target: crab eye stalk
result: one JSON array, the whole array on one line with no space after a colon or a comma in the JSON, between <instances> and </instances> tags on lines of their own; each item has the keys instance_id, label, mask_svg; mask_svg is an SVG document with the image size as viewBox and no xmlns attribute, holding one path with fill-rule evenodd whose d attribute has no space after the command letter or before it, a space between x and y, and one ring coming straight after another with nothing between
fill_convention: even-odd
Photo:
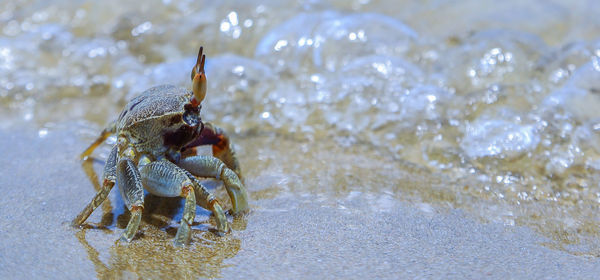
<instances>
[{"instance_id":1,"label":"crab eye stalk","mask_svg":"<svg viewBox=\"0 0 600 280\"><path fill-rule=\"evenodd\" d=\"M205 56L203 53L203 47L200 47L198 55L196 64L193 68L191 73L192 83L192 87L193 95L191 99L191 104L194 106L198 106L202 102L206 95L207 85L206 77L204 69L205 61Z\"/></svg>"},{"instance_id":2,"label":"crab eye stalk","mask_svg":"<svg viewBox=\"0 0 600 280\"><path fill-rule=\"evenodd\" d=\"M193 84L193 99L198 103L202 102L204 99L206 95L207 85L206 77L203 72L202 74L198 74L194 77Z\"/></svg>"}]
</instances>

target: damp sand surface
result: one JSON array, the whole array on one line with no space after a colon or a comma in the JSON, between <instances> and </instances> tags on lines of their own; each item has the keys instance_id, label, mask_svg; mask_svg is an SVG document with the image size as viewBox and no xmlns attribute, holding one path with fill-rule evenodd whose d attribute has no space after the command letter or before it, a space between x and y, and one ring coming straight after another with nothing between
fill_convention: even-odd
<instances>
[{"instance_id":1,"label":"damp sand surface","mask_svg":"<svg viewBox=\"0 0 600 280\"><path fill-rule=\"evenodd\" d=\"M0 3L0 278L169 278L224 277L279 278L289 274L295 278L389 278L406 277L441 278L595 278L600 252L600 51L599 0L559 0L369 1L179 1L147 0L142 3L126 1L17 0ZM109 138L86 162L78 159L79 153L97 137L103 126L116 118L128 101L154 85L169 84L190 88L189 74L200 45L205 47L208 88L201 112L202 120L214 122L228 132L237 151L251 199L252 212L247 217L229 218L234 232L221 238L211 232L214 222L208 212L198 207L191 247L177 250L170 245L181 220L181 200L145 196L145 210L140 233L130 245L114 244L130 217L116 189L80 230L68 224L96 193L100 174L114 138ZM203 181L229 209L227 195L219 181Z\"/></svg>"},{"instance_id":2,"label":"damp sand surface","mask_svg":"<svg viewBox=\"0 0 600 280\"><path fill-rule=\"evenodd\" d=\"M184 279L210 277L257 279L279 279L283 276L300 279L363 278L391 279L406 278L449 278L536 279L595 278L600 272L600 263L597 258L578 256L543 246L549 240L524 227L480 222L462 211L420 203L403 202L383 196L375 199L357 191L340 198L307 193L290 193L275 195L266 187L275 179L260 175L251 175L246 178L251 196L252 212L244 217L229 218L234 232L223 237L216 236L211 230L214 224L208 212L198 208L191 246L176 249L171 245L181 214L180 200L146 196L146 211L139 236L130 244L114 244L129 218L115 189L109 200L92 215L84 229L70 227L69 222L94 194L94 177L104 163L102 158L82 162L76 158L87 144L73 135L69 129L58 129L40 137L40 131L3 129L0 133L1 159L0 233L0 279L79 279L102 278ZM225 198L221 185L208 183L219 196ZM248 145L257 139L239 139L242 145ZM242 162L250 160L242 155Z\"/></svg>"}]
</instances>

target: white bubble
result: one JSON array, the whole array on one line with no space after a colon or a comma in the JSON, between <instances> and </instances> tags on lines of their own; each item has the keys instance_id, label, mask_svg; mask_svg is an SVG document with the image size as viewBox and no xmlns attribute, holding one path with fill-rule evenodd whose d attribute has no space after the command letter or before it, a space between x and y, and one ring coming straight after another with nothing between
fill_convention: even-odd
<instances>
[{"instance_id":1,"label":"white bubble","mask_svg":"<svg viewBox=\"0 0 600 280\"><path fill-rule=\"evenodd\" d=\"M467 125L464 137L461 142L461 147L469 157L474 158L489 157L514 158L534 149L540 141L539 136L533 125L519 125L504 120L494 119L481 119Z\"/></svg>"},{"instance_id":2,"label":"white bubble","mask_svg":"<svg viewBox=\"0 0 600 280\"><path fill-rule=\"evenodd\" d=\"M38 132L38 137L43 138L45 138L48 134L48 129L44 128L42 130L41 128Z\"/></svg>"}]
</instances>

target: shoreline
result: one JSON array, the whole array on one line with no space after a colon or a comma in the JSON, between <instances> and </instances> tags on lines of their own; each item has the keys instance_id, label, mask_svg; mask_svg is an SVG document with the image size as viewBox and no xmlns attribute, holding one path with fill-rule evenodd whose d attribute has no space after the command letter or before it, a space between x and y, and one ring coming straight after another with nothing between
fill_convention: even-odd
<instances>
[{"instance_id":1,"label":"shoreline","mask_svg":"<svg viewBox=\"0 0 600 280\"><path fill-rule=\"evenodd\" d=\"M275 279L284 272L292 278L356 278L373 277L385 279L421 278L593 278L600 273L600 261L595 258L580 257L542 246L546 239L527 228L490 223L484 224L474 220L460 210L439 210L435 208L420 208L416 205L391 198L375 200L379 207L355 194L342 198L343 206L330 197L322 198L317 195L274 195L269 197L250 187L253 197L264 197L251 201L252 213L244 219L233 221L233 233L221 239L209 231L213 223L206 211L198 209L191 247L176 249L170 245L180 217L179 200L157 199L154 212L145 213L141 236L129 245L114 245L126 217L116 190L109 195L112 206L99 208L90 218L89 224L99 223L106 214L113 215L107 228L74 229L67 224L93 194L93 188L75 156L86 144L67 131L53 129L42 139L34 131L9 131L2 129L0 133L0 146L5 147L0 162L5 175L0 180L4 195L0 198L1 212L0 226L4 237L0 243L0 251L5 258L0 262L0 278L24 278L28 277L69 279L112 276L125 277L193 277L258 278ZM248 178L254 184L268 185L266 179ZM94 167L97 171L102 164L95 163ZM159 267L170 268L156 272Z\"/></svg>"}]
</instances>

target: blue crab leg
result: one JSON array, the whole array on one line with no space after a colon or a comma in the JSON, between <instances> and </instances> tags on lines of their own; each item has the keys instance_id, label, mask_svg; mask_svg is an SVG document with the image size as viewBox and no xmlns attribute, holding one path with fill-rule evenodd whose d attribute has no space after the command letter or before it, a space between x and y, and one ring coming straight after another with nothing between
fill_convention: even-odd
<instances>
[{"instance_id":1,"label":"blue crab leg","mask_svg":"<svg viewBox=\"0 0 600 280\"><path fill-rule=\"evenodd\" d=\"M108 137L116 132L116 121L113 121L104 129L99 137L80 155L81 160L87 157L101 144L105 141Z\"/></svg>"},{"instance_id":2,"label":"blue crab leg","mask_svg":"<svg viewBox=\"0 0 600 280\"><path fill-rule=\"evenodd\" d=\"M182 188L181 192L181 196L185 197L185 203L182 217L179 228L175 237L174 244L176 246L183 246L189 243L191 235L191 228L193 221L195 217L196 205L196 201L195 194L193 186L187 185Z\"/></svg>"},{"instance_id":3,"label":"blue crab leg","mask_svg":"<svg viewBox=\"0 0 600 280\"><path fill-rule=\"evenodd\" d=\"M237 214L242 213L248 210L248 201L246 189L236 173L226 166L220 159L210 156L192 156L182 159L178 164L180 167L190 172L195 176L215 178L219 180L222 180L230 198L232 203L232 210L233 214Z\"/></svg>"},{"instance_id":4,"label":"blue crab leg","mask_svg":"<svg viewBox=\"0 0 600 280\"><path fill-rule=\"evenodd\" d=\"M217 226L217 231L220 233L228 233L230 230L225 214L219 202L200 182L196 177L187 171L185 171L189 178L193 181L195 190L196 200L197 204L202 207L211 211L215 217L216 222Z\"/></svg>"},{"instance_id":5,"label":"blue crab leg","mask_svg":"<svg viewBox=\"0 0 600 280\"><path fill-rule=\"evenodd\" d=\"M226 218L217 200L208 193L189 173L167 160L162 160L149 163L142 168L141 171L143 183L149 192L158 196L167 197L173 197L180 196L186 198L182 219L174 241L174 246L183 246L189 242L191 234L191 226L195 217L196 202L212 211L215 215L217 222L217 229L221 232L228 232L228 226Z\"/></svg>"},{"instance_id":6,"label":"blue crab leg","mask_svg":"<svg viewBox=\"0 0 600 280\"><path fill-rule=\"evenodd\" d=\"M123 241L130 242L137 232L141 219L143 208L144 199L143 196L143 188L140 173L132 160L126 157L119 160L117 167L117 181L121 195L128 209L130 210L131 216L130 220L120 239Z\"/></svg>"},{"instance_id":7,"label":"blue crab leg","mask_svg":"<svg viewBox=\"0 0 600 280\"><path fill-rule=\"evenodd\" d=\"M240 180L242 177L241 168L232 145L229 138L223 130L209 122L204 122L204 128L201 133L200 137L185 147L190 148L202 145L212 145L212 151L214 156L224 162L229 168L235 172Z\"/></svg>"},{"instance_id":8,"label":"blue crab leg","mask_svg":"<svg viewBox=\"0 0 600 280\"><path fill-rule=\"evenodd\" d=\"M109 193L115 184L116 176L116 168L117 150L117 146L114 146L106 162L103 175L103 183L101 188L92 200L80 213L72 222L73 225L78 226L84 223L91 214L107 197Z\"/></svg>"}]
</instances>

